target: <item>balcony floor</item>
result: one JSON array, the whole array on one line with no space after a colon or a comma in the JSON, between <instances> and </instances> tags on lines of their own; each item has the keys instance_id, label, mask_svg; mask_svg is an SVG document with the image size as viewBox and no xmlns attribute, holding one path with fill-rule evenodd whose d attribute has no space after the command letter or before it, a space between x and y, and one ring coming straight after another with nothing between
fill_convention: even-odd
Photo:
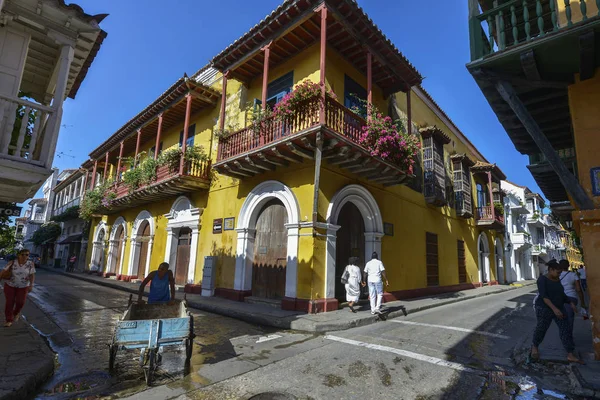
<instances>
[{"instance_id":1,"label":"balcony floor","mask_svg":"<svg viewBox=\"0 0 600 400\"><path fill-rule=\"evenodd\" d=\"M319 132L323 135L323 143L322 160L329 165L333 165L355 174L372 182L390 186L404 183L409 176L400 168L373 156L364 148L343 135L338 133L326 126L317 125L296 133L284 136L272 142L243 153L227 158L214 164L213 168L221 174L240 179L251 177L268 171L272 171L279 167L286 167L293 163L314 162L317 136Z\"/></svg>"}]
</instances>

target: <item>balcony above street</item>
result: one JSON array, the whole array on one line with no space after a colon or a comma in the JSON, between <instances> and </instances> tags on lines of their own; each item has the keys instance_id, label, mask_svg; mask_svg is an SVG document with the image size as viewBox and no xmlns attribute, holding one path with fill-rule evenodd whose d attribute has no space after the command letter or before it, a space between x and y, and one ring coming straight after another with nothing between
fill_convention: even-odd
<instances>
[{"instance_id":1,"label":"balcony above street","mask_svg":"<svg viewBox=\"0 0 600 400\"><path fill-rule=\"evenodd\" d=\"M531 237L532 236L527 233L523 232L519 232L515 233L511 233L511 241L513 245L514 250L524 250L530 248L532 245L532 241Z\"/></svg>"},{"instance_id":2,"label":"balcony above street","mask_svg":"<svg viewBox=\"0 0 600 400\"><path fill-rule=\"evenodd\" d=\"M532 255L541 256L547 255L547 249L546 245L542 244L534 244L532 248Z\"/></svg>"},{"instance_id":3,"label":"balcony above street","mask_svg":"<svg viewBox=\"0 0 600 400\"><path fill-rule=\"evenodd\" d=\"M116 197L111 201L110 206L101 210L105 214L111 214L126 209L170 198L190 192L209 188L210 184L210 162L206 161L192 164L188 163L183 166L183 169L177 168L171 168L167 165L162 165L157 167L156 178L153 182L141 186L133 190L121 180L114 184L109 190L115 193Z\"/></svg>"},{"instance_id":4,"label":"balcony above street","mask_svg":"<svg viewBox=\"0 0 600 400\"><path fill-rule=\"evenodd\" d=\"M503 215L499 215L494 212L493 206L484 206L476 208L476 225L485 229L496 230L503 230L505 227L505 220Z\"/></svg>"},{"instance_id":5,"label":"balcony above street","mask_svg":"<svg viewBox=\"0 0 600 400\"><path fill-rule=\"evenodd\" d=\"M268 119L259 124L252 125L219 140L218 155L214 168L221 174L240 179L251 177L279 167L286 167L293 163L314 162L318 133L323 137L323 149L322 158L330 165L334 165L374 182L389 186L404 183L408 174L401 168L373 155L358 142L366 121L358 115L335 100L327 98L324 124L319 121L319 99L314 99L307 103L303 112L298 112L293 118L284 121L273 118Z\"/></svg>"}]
</instances>

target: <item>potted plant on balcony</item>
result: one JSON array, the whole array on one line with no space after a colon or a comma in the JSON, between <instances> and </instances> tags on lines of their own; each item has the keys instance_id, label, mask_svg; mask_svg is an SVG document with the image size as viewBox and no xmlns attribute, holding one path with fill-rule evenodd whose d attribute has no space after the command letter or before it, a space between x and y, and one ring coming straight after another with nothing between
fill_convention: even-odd
<instances>
[{"instance_id":1,"label":"potted plant on balcony","mask_svg":"<svg viewBox=\"0 0 600 400\"><path fill-rule=\"evenodd\" d=\"M498 216L503 216L504 214L504 208L501 202L494 202L494 206L495 214Z\"/></svg>"},{"instance_id":2,"label":"potted plant on balcony","mask_svg":"<svg viewBox=\"0 0 600 400\"><path fill-rule=\"evenodd\" d=\"M146 157L140 162L133 164L133 159L131 159L132 168L124 172L122 176L123 183L129 188L129 193L131 193L140 187L151 183L156 180L157 176L156 170L158 166L158 161L151 157ZM140 153L137 159L139 160L140 156L146 153Z\"/></svg>"},{"instance_id":3,"label":"potted plant on balcony","mask_svg":"<svg viewBox=\"0 0 600 400\"><path fill-rule=\"evenodd\" d=\"M408 174L412 174L415 162L421 147L421 143L417 136L408 134L400 121L392 121L391 117L385 116L372 105L368 105L370 117L363 128L359 140L359 144L369 150L372 156L378 157L399 167Z\"/></svg>"},{"instance_id":4,"label":"potted plant on balcony","mask_svg":"<svg viewBox=\"0 0 600 400\"><path fill-rule=\"evenodd\" d=\"M168 169L172 172L179 170L181 160L182 152L181 148L177 147L173 147L162 152L159 157L157 163L158 166L166 165ZM184 156L184 160L188 166L198 165L201 162L208 161L208 157L204 151L203 147L201 146L192 145L187 147Z\"/></svg>"},{"instance_id":5,"label":"potted plant on balcony","mask_svg":"<svg viewBox=\"0 0 600 400\"><path fill-rule=\"evenodd\" d=\"M278 119L285 122L289 122L299 113L306 116L315 116L319 109L322 99L322 88L321 84L315 83L309 80L306 80L299 84L290 92L284 96L280 102L276 104L273 110L273 115ZM336 99L336 94L327 88L326 91L326 97L332 99Z\"/></svg>"},{"instance_id":6,"label":"potted plant on balcony","mask_svg":"<svg viewBox=\"0 0 600 400\"><path fill-rule=\"evenodd\" d=\"M116 197L115 191L110 190L113 181L105 181L105 182L97 186L92 190L87 191L79 207L79 217L84 220L90 220L94 214L98 213L99 210L103 208L110 208L112 202Z\"/></svg>"}]
</instances>

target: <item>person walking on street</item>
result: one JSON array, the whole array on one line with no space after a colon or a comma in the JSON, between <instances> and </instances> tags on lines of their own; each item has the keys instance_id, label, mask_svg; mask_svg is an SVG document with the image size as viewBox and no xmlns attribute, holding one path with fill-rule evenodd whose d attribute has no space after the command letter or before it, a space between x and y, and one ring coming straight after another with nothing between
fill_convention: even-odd
<instances>
[{"instance_id":1,"label":"person walking on street","mask_svg":"<svg viewBox=\"0 0 600 400\"><path fill-rule=\"evenodd\" d=\"M569 299L570 304L574 302L575 306L580 305L585 308L585 304L579 278L576 273L569 271L569 262L563 258L559 263L562 269L560 276L560 281L562 284L566 295ZM576 309L574 310L570 307L566 307L567 320L569 325L569 330L572 336L574 325L574 321L576 313Z\"/></svg>"},{"instance_id":2,"label":"person walking on street","mask_svg":"<svg viewBox=\"0 0 600 400\"><path fill-rule=\"evenodd\" d=\"M342 276L345 280L346 300L349 304L350 312L357 313L353 306L358 302L360 296L361 282L361 270L357 265L359 261L357 257L351 257L348 264L345 269Z\"/></svg>"},{"instance_id":3,"label":"person walking on street","mask_svg":"<svg viewBox=\"0 0 600 400\"><path fill-rule=\"evenodd\" d=\"M19 320L21 311L26 301L27 294L33 290L36 270L33 262L29 258L30 252L26 249L20 250L16 259L8 263L1 275L1 279L5 279L4 289L5 301L5 327L10 327L15 322Z\"/></svg>"},{"instance_id":4,"label":"person walking on street","mask_svg":"<svg viewBox=\"0 0 600 400\"><path fill-rule=\"evenodd\" d=\"M585 264L578 269L581 285L581 287L584 292L587 292L587 284L586 269Z\"/></svg>"},{"instance_id":5,"label":"person walking on street","mask_svg":"<svg viewBox=\"0 0 600 400\"><path fill-rule=\"evenodd\" d=\"M536 313L537 324L534 331L531 352L531 358L535 360L539 359L539 346L542 342L553 320L558 327L560 339L567 354L567 361L575 363L582 363L573 353L575 349L572 333L569 329L568 321L565 317L565 305L570 303L570 307L575 311L577 306L568 298L560 281L561 266L554 260L548 263L548 271L546 275L540 277L537 281L538 290L539 294L536 296L534 305Z\"/></svg>"},{"instance_id":6,"label":"person walking on street","mask_svg":"<svg viewBox=\"0 0 600 400\"><path fill-rule=\"evenodd\" d=\"M138 303L143 303L142 299L145 287L151 280L150 292L148 298L148 304L172 303L175 299L175 283L172 271L169 268L169 264L163 261L159 266L157 271L150 272L140 285L138 296Z\"/></svg>"},{"instance_id":7,"label":"person walking on street","mask_svg":"<svg viewBox=\"0 0 600 400\"><path fill-rule=\"evenodd\" d=\"M363 274L363 287L367 281L368 282L370 303L371 309L371 314L381 314L381 309L380 311L383 295L383 287L382 276L385 281L385 285L388 286L389 282L386 275L384 265L378 258L377 252L372 252L372 258L366 265Z\"/></svg>"}]
</instances>

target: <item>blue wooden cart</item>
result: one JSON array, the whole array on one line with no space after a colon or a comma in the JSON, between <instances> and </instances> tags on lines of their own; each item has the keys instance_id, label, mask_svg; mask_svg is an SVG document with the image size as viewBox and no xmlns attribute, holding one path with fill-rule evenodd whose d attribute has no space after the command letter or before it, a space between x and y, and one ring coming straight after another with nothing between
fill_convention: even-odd
<instances>
[{"instance_id":1,"label":"blue wooden cart","mask_svg":"<svg viewBox=\"0 0 600 400\"><path fill-rule=\"evenodd\" d=\"M112 341L109 347L109 370L113 371L117 350L128 349L140 349L140 366L144 368L147 385L151 385L157 362L158 352L161 347L170 346L185 346L186 364L191 358L194 334L193 325L193 317L187 309L186 299L178 301L171 305L163 304L141 304L133 302L131 295L128 307L123 316L116 326Z\"/></svg>"}]
</instances>

